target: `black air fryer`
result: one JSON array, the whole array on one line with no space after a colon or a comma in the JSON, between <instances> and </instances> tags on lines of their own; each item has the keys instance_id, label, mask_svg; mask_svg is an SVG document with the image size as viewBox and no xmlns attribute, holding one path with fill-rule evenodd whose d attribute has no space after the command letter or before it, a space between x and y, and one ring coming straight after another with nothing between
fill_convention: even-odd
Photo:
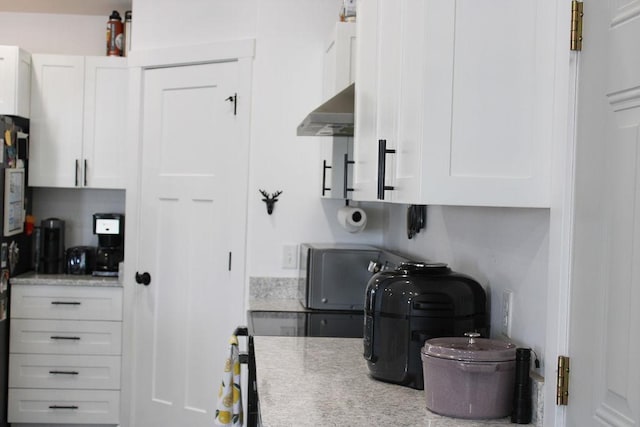
<instances>
[{"instance_id":1,"label":"black air fryer","mask_svg":"<svg viewBox=\"0 0 640 427\"><path fill-rule=\"evenodd\" d=\"M469 276L454 272L444 264L412 263L403 263L397 270L380 272L373 276L368 283L366 291L364 335L364 354L371 376L376 379L423 390L423 373L420 350L428 338L463 336L465 332L475 331L487 337L488 325L486 309L486 295L481 285Z\"/></svg>"}]
</instances>

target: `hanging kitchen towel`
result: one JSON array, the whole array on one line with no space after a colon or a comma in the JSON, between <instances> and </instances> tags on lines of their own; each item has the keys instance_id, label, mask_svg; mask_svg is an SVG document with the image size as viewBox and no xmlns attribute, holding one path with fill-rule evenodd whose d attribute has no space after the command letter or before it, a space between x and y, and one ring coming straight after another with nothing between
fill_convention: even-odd
<instances>
[{"instance_id":1,"label":"hanging kitchen towel","mask_svg":"<svg viewBox=\"0 0 640 427\"><path fill-rule=\"evenodd\" d=\"M219 389L215 419L216 425L233 426L242 426L243 422L243 414L241 394L240 361L237 336L233 335L230 340L230 352L229 356L226 360L221 384Z\"/></svg>"}]
</instances>

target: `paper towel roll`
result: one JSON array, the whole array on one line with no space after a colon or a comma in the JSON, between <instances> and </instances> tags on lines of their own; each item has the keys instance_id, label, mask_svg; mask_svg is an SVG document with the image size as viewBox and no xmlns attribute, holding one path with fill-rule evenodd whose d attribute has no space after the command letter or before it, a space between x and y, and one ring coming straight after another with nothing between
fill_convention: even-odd
<instances>
[{"instance_id":1,"label":"paper towel roll","mask_svg":"<svg viewBox=\"0 0 640 427\"><path fill-rule=\"evenodd\" d=\"M350 233L356 233L361 231L366 227L367 217L365 211L359 208L344 206L339 209L337 213L338 223Z\"/></svg>"}]
</instances>

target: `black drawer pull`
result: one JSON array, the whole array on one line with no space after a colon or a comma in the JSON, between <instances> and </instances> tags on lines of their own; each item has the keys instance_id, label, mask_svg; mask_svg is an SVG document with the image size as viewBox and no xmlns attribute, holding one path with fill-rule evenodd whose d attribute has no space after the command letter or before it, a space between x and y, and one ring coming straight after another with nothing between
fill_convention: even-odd
<instances>
[{"instance_id":1,"label":"black drawer pull","mask_svg":"<svg viewBox=\"0 0 640 427\"><path fill-rule=\"evenodd\" d=\"M59 410L57 409L68 409L75 410L79 409L79 407L75 405L51 405L50 404L49 409Z\"/></svg>"},{"instance_id":2,"label":"black drawer pull","mask_svg":"<svg viewBox=\"0 0 640 427\"><path fill-rule=\"evenodd\" d=\"M57 375L79 375L79 372L75 371L63 371L53 370L48 372L50 373L48 374Z\"/></svg>"},{"instance_id":3,"label":"black drawer pull","mask_svg":"<svg viewBox=\"0 0 640 427\"><path fill-rule=\"evenodd\" d=\"M54 305L81 305L81 302L73 301L52 301L51 304Z\"/></svg>"},{"instance_id":4,"label":"black drawer pull","mask_svg":"<svg viewBox=\"0 0 640 427\"><path fill-rule=\"evenodd\" d=\"M55 340L74 340L79 341L80 339L80 337L74 336L51 336L50 339Z\"/></svg>"}]
</instances>

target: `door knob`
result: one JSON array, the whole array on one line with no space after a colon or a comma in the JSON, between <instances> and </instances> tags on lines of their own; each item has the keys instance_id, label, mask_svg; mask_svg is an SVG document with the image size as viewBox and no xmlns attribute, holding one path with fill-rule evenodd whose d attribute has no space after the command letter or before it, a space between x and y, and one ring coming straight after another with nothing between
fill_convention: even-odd
<instances>
[{"instance_id":1,"label":"door knob","mask_svg":"<svg viewBox=\"0 0 640 427\"><path fill-rule=\"evenodd\" d=\"M146 286L148 286L149 285L151 281L151 277L149 273L145 272L141 274L137 272L136 271L135 279L138 284L142 284Z\"/></svg>"}]
</instances>

